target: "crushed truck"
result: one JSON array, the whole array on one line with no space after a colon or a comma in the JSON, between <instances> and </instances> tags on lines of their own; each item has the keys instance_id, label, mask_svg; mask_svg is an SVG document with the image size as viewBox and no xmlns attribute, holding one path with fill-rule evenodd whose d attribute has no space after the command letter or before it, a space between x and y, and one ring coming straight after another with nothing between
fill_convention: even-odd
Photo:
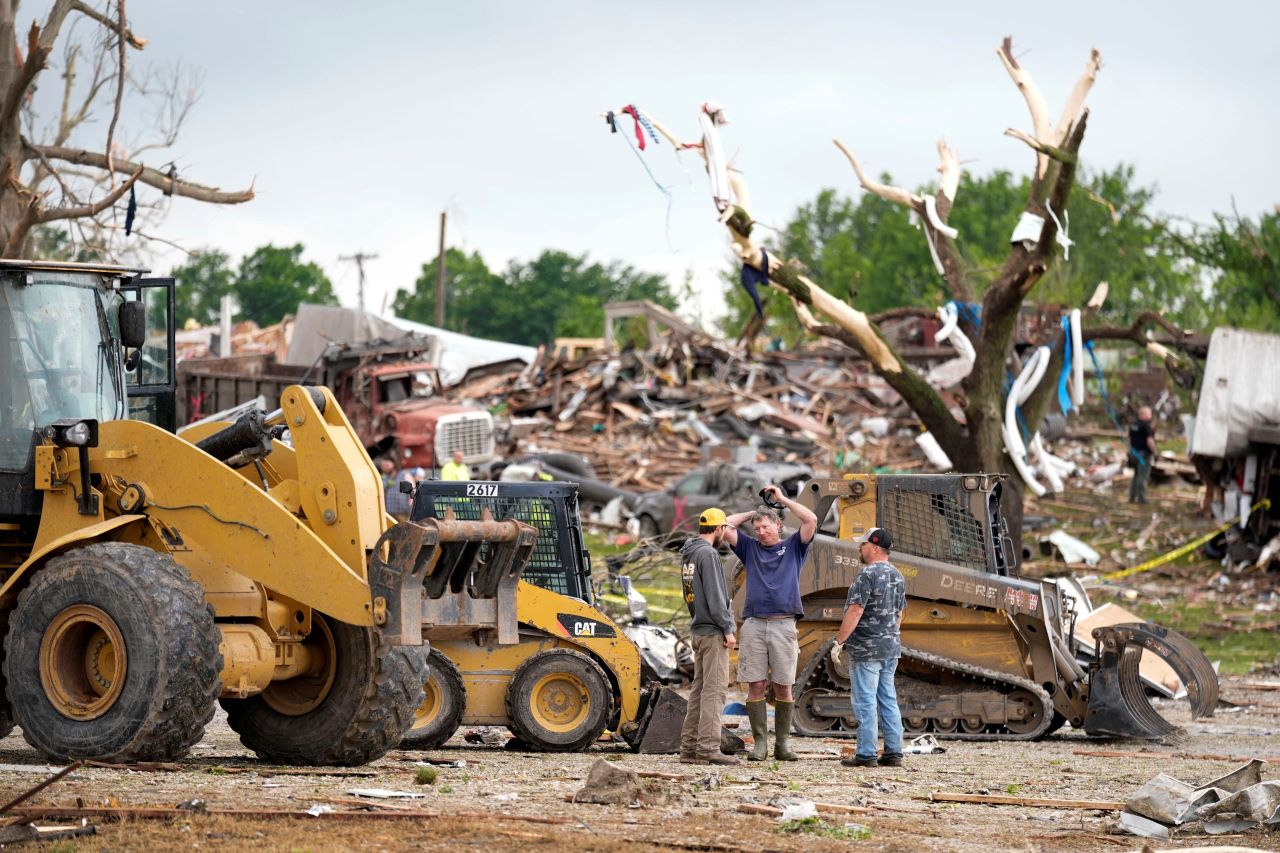
<instances>
[{"instance_id":1,"label":"crushed truck","mask_svg":"<svg viewBox=\"0 0 1280 853\"><path fill-rule=\"evenodd\" d=\"M1094 647L1082 663L1072 645L1075 614L1073 601L1055 581L1019 578L1012 541L999 511L1004 483L1002 475L968 474L876 476L859 474L846 479L816 479L807 484L800 499L824 519L834 502L840 523L837 536L816 535L800 576L804 616L798 621L800 652L795 692L794 731L804 736L856 736L857 721L851 709L849 659L833 662L830 653L844 613L847 589L861 568L855 540L874 525L890 530L895 544L891 559L905 577L907 597L896 689L906 735L978 740L1026 740L1044 737L1067 723L1092 735L1162 740L1176 738L1179 732L1147 702L1138 667L1144 651L1167 662L1185 686L1193 718L1212 715L1218 700L1218 679L1208 660L1188 639L1166 628L1148 623L1114 625L1093 630ZM734 606L740 614L745 591L738 589Z\"/></svg>"},{"instance_id":2,"label":"crushed truck","mask_svg":"<svg viewBox=\"0 0 1280 853\"><path fill-rule=\"evenodd\" d=\"M279 362L272 353L183 360L177 366L177 422L180 427L261 397L276 401L284 387L295 384L330 387L370 456L391 458L398 468L422 467L428 469L442 466L460 449L468 466L485 467L495 460L494 420L488 412L471 405L458 405L442 397L444 388L435 365L434 338L414 335L397 341L379 340L350 344L330 344L310 368Z\"/></svg>"},{"instance_id":3,"label":"crushed truck","mask_svg":"<svg viewBox=\"0 0 1280 853\"><path fill-rule=\"evenodd\" d=\"M251 410L231 423L207 422L179 436L153 421L171 420L175 385L174 282L124 267L0 260L0 352L9 368L0 384L0 632L4 637L0 685L0 737L19 725L27 742L51 760L164 761L181 757L199 740L219 703L242 742L266 762L347 766L373 760L397 745L422 701L431 638L515 632L515 591L538 531L514 519L432 520L394 523L386 513L380 476L330 390L296 383L282 387L267 411Z\"/></svg>"}]
</instances>

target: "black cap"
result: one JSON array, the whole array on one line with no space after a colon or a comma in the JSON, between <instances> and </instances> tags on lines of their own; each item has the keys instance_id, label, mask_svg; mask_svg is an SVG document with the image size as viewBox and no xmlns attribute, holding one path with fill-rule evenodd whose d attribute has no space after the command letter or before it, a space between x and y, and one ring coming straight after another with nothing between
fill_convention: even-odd
<instances>
[{"instance_id":1,"label":"black cap","mask_svg":"<svg viewBox=\"0 0 1280 853\"><path fill-rule=\"evenodd\" d=\"M868 530L865 535L858 540L858 543L868 542L881 548L887 551L891 550L893 541L891 535L886 529L879 527L875 527Z\"/></svg>"}]
</instances>

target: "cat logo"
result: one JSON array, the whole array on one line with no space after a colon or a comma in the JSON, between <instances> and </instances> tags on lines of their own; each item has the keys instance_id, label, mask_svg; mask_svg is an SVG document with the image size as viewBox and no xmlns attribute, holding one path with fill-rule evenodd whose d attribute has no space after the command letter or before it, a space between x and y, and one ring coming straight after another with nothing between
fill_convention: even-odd
<instances>
[{"instance_id":1,"label":"cat logo","mask_svg":"<svg viewBox=\"0 0 1280 853\"><path fill-rule=\"evenodd\" d=\"M597 620L576 616L572 614L560 613L558 617L559 624L568 636L588 639L615 638L617 634L613 626Z\"/></svg>"}]
</instances>

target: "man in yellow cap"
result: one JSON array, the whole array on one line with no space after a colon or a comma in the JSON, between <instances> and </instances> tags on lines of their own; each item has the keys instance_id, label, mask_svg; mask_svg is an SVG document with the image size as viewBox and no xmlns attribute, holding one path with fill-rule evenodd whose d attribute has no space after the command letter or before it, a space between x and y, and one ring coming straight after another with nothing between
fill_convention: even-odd
<instances>
[{"instance_id":1,"label":"man in yellow cap","mask_svg":"<svg viewBox=\"0 0 1280 853\"><path fill-rule=\"evenodd\" d=\"M739 764L738 758L721 753L721 717L729 682L729 651L736 646L735 624L729 604L728 590L717 548L725 537L726 514L718 508L709 508L699 516L698 534L688 539L681 550L683 595L692 618L691 639L695 660L694 677L681 737L680 762L685 763L727 765Z\"/></svg>"}]
</instances>

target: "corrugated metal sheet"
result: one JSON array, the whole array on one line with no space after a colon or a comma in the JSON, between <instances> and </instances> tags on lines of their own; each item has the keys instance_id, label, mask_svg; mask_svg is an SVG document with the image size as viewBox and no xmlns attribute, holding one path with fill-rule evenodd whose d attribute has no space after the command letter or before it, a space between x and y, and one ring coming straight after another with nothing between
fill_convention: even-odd
<instances>
[{"instance_id":1,"label":"corrugated metal sheet","mask_svg":"<svg viewBox=\"0 0 1280 853\"><path fill-rule=\"evenodd\" d=\"M1235 456L1247 449L1249 428L1262 425L1280 426L1280 336L1271 334L1220 327L1212 333L1192 439L1191 453L1220 458Z\"/></svg>"}]
</instances>

